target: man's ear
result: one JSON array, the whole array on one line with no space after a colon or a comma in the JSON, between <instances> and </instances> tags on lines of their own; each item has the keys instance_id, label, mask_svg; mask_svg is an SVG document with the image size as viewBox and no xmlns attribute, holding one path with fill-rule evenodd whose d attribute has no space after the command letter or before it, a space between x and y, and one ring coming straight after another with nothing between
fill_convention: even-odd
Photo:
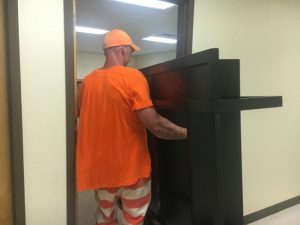
<instances>
[{"instance_id":1,"label":"man's ear","mask_svg":"<svg viewBox=\"0 0 300 225\"><path fill-rule=\"evenodd\" d=\"M122 46L122 54L125 55L126 50L126 46Z\"/></svg>"}]
</instances>

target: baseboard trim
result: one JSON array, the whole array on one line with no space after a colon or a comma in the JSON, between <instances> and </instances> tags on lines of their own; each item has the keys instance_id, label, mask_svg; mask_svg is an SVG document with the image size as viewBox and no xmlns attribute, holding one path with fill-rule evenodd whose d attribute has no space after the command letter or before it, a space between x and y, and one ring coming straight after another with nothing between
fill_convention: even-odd
<instances>
[{"instance_id":1,"label":"baseboard trim","mask_svg":"<svg viewBox=\"0 0 300 225\"><path fill-rule=\"evenodd\" d=\"M271 215L288 208L298 204L300 204L300 196L299 196L292 198L274 205L263 209L253 213L244 216L244 224L248 224L256 221Z\"/></svg>"}]
</instances>

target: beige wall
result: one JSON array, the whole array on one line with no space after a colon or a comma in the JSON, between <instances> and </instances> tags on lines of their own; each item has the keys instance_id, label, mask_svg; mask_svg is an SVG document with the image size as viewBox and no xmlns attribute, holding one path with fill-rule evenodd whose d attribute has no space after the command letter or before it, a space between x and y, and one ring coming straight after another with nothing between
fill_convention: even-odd
<instances>
[{"instance_id":1,"label":"beige wall","mask_svg":"<svg viewBox=\"0 0 300 225\"><path fill-rule=\"evenodd\" d=\"M254 0L250 1L242 0L195 0L193 52L215 47L220 48L220 58L241 58L241 95L245 96L258 95L283 95L283 108L248 111L242 113L242 143L243 165L244 211L245 215L286 200L300 195L300 141L299 137L300 131L300 106L299 102L300 96L300 66L299 62L300 56L300 1L296 0L277 1L271 0Z\"/></svg>"},{"instance_id":2,"label":"beige wall","mask_svg":"<svg viewBox=\"0 0 300 225\"><path fill-rule=\"evenodd\" d=\"M11 209L12 205L11 198L11 182L9 146L9 141L8 118L8 110L7 93L6 82L7 84L6 75L6 66L5 45L4 22L4 11L3 7L4 3L3 0L0 0L0 225L12 225L12 214Z\"/></svg>"},{"instance_id":3,"label":"beige wall","mask_svg":"<svg viewBox=\"0 0 300 225\"><path fill-rule=\"evenodd\" d=\"M89 52L77 51L77 74L79 79L81 79L89 73L95 69L100 67L104 64L105 60L104 54L100 53L95 53ZM176 52L174 51L168 51L170 52L165 52L153 54L137 55L133 55L129 64L129 66L136 68L141 68L159 63L170 60L176 58Z\"/></svg>"},{"instance_id":4,"label":"beige wall","mask_svg":"<svg viewBox=\"0 0 300 225\"><path fill-rule=\"evenodd\" d=\"M21 66L22 108L23 130L24 158L25 198L26 216L26 224L31 225L66 225L66 132L65 83L64 32L63 1L59 0L19 0L20 62Z\"/></svg>"}]
</instances>

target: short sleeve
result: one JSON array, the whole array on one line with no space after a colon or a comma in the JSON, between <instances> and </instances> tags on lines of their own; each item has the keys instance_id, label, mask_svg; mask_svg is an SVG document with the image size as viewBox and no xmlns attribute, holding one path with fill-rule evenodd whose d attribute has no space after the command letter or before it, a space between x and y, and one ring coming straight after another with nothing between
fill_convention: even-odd
<instances>
[{"instance_id":1,"label":"short sleeve","mask_svg":"<svg viewBox=\"0 0 300 225\"><path fill-rule=\"evenodd\" d=\"M145 108L151 107L154 105L153 104L150 97L148 82L147 81L143 74L136 70L136 72L133 80L132 81L133 83L131 89L131 93L132 93L131 97L132 97L131 101L132 105L132 109L133 111Z\"/></svg>"}]
</instances>

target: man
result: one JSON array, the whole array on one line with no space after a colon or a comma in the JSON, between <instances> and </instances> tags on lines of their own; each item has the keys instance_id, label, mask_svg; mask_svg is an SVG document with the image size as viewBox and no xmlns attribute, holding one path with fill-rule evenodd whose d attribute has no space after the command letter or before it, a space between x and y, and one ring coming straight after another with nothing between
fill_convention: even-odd
<instances>
[{"instance_id":1,"label":"man","mask_svg":"<svg viewBox=\"0 0 300 225\"><path fill-rule=\"evenodd\" d=\"M149 88L146 79L138 70L127 67L132 53L140 50L132 41L128 34L121 30L112 30L105 35L103 44L106 60L103 67L92 72L82 82L79 99L79 121L77 151L77 183L79 191L90 189L95 190L98 207L97 220L98 225L107 224L114 225L118 223L134 225L143 224L144 218L151 199L151 166L149 153L147 145L146 128L159 138L174 140L185 139L187 135L187 130L174 124L156 113L149 95ZM117 203L120 199L122 206L122 210L118 208Z\"/></svg>"}]
</instances>

